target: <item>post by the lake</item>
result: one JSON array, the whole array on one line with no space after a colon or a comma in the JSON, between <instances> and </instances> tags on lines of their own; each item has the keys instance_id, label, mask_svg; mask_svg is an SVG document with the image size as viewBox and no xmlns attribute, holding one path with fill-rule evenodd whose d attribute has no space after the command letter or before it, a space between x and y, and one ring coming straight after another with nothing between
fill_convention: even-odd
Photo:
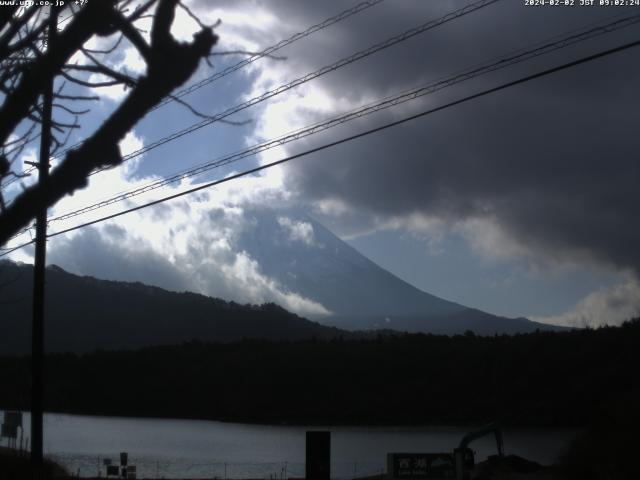
<instances>
[{"instance_id":1,"label":"post by the lake","mask_svg":"<svg viewBox=\"0 0 640 480\"><path fill-rule=\"evenodd\" d=\"M331 442L330 431L306 431L306 457L305 466L306 480L330 480L331 468L330 454L331 452Z\"/></svg>"}]
</instances>

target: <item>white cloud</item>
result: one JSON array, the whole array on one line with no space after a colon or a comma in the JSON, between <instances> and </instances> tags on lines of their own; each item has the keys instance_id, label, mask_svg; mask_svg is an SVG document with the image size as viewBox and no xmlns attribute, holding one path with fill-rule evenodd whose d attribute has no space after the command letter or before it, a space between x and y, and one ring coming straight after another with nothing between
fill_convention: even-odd
<instances>
[{"instance_id":1,"label":"white cloud","mask_svg":"<svg viewBox=\"0 0 640 480\"><path fill-rule=\"evenodd\" d=\"M151 253L168 261L181 278L189 279L188 289L200 293L242 303L257 303L274 302L301 315L328 315L328 311L320 304L283 288L279 283L262 272L258 261L237 246L237 241L242 232L253 227L245 217L243 208L225 201L218 203L220 199L213 195L201 195L198 200L186 199L166 204L154 209L122 217L115 224L121 227L120 233L111 241L116 242L121 254L134 258L144 252L147 256ZM109 237L108 225L96 227L102 235Z\"/></svg>"},{"instance_id":2,"label":"white cloud","mask_svg":"<svg viewBox=\"0 0 640 480\"><path fill-rule=\"evenodd\" d=\"M637 279L631 278L626 282L607 288L602 288L588 295L570 310L563 314L556 316L531 318L534 320L547 323L577 327L598 327L608 325L619 325L625 321L640 316L640 284Z\"/></svg>"},{"instance_id":3,"label":"white cloud","mask_svg":"<svg viewBox=\"0 0 640 480\"><path fill-rule=\"evenodd\" d=\"M143 58L135 47L131 46L124 49L124 55L122 61L117 64L116 67L124 69L128 71L139 75L143 75L146 71L147 65Z\"/></svg>"},{"instance_id":4,"label":"white cloud","mask_svg":"<svg viewBox=\"0 0 640 480\"><path fill-rule=\"evenodd\" d=\"M227 281L232 283L234 288L240 290L245 298L252 303L263 303L271 300L287 309L303 315L317 316L331 314L328 310L320 304L293 292L283 291L281 286L276 282L260 273L260 268L257 262L249 256L247 252L242 251L235 256L234 262L223 266L223 271Z\"/></svg>"},{"instance_id":5,"label":"white cloud","mask_svg":"<svg viewBox=\"0 0 640 480\"><path fill-rule=\"evenodd\" d=\"M325 315L329 313L322 305L285 288L262 272L258 261L237 246L238 236L251 225L244 217L244 209L256 205L272 204L275 199L286 201L289 194L283 191L281 171L271 170L262 175L242 179L196 194L123 216L91 227L100 241L93 252L89 248L85 253L99 256L101 252L119 256L122 260L118 265L131 265L133 271L138 259L165 259L189 285L192 290L241 302L259 303L272 301L303 315ZM285 28L267 9L256 8L249 12L212 10L207 3L190 2L190 7L204 23L213 24L219 17L224 19L219 31L224 44L217 49L259 50L277 41ZM88 187L62 199L49 213L53 217L102 201L117 193L142 187L158 177L132 178L140 157L116 169L108 170L90 177ZM175 185L143 194L64 221L52 222L50 231L55 232L120 211L134 204L139 204L193 187L197 181L186 179ZM56 237L50 243L50 257L68 261L60 266L84 274L88 264L78 251L71 251L86 230L80 230ZM318 102L329 105L329 98L310 90L303 96L295 95L293 103L274 104L274 115L284 118L276 129L285 129L297 124L299 113L312 108ZM108 66L135 74L144 74L145 63L133 46L125 45L108 59ZM171 33L180 40L189 41L199 27L182 9L178 9ZM313 228L303 222L289 224L292 239L310 244L313 240ZM131 131L119 145L123 156L144 146L144 139ZM128 93L122 85L98 89L97 93L115 103L122 101ZM92 38L86 47L101 49L111 44L113 39ZM261 157L266 162L273 154L279 158L287 152L283 149L276 149ZM13 258L28 261L30 254L23 250L14 254ZM257 69L267 73L266 64L283 63L264 60ZM90 75L91 82L108 80L104 76ZM264 135L276 132L264 123ZM77 57L78 63L86 63L86 58ZM132 272L127 272L127 280L131 279Z\"/></svg>"},{"instance_id":6,"label":"white cloud","mask_svg":"<svg viewBox=\"0 0 640 480\"><path fill-rule=\"evenodd\" d=\"M316 246L313 227L310 223L301 221L296 221L284 216L279 216L278 221L279 225L284 229L291 241L298 241L310 246Z\"/></svg>"},{"instance_id":7,"label":"white cloud","mask_svg":"<svg viewBox=\"0 0 640 480\"><path fill-rule=\"evenodd\" d=\"M100 276L101 272L109 270L109 278L116 280L138 280L169 288L174 285L204 294L244 303L274 302L289 310L304 316L322 316L331 313L320 304L286 288L263 272L257 260L237 245L241 234L254 226L244 209L273 203L288 196L281 191L279 182L268 176L255 176L237 180L124 216L90 227L96 234L87 236L87 230L80 230L56 237L49 244L49 258L76 273ZM156 178L132 179L131 174L136 166L132 163L90 177L88 187L62 199L49 213L54 217L100 201L116 193L143 187ZM185 179L177 185L157 190L63 221L52 222L50 231L54 232L121 211L127 207L191 188L197 184L193 179ZM304 222L290 222L291 234L298 241L309 242L313 240L313 228ZM130 132L119 145L124 155L143 147L144 141L134 132ZM12 254L13 260L30 261L30 254L24 250ZM154 271L164 272L165 279L148 277ZM92 242L92 248L79 248L79 240ZM106 268L105 262L115 264L118 268ZM157 267L149 266L148 262L157 262ZM95 257L111 256L98 261ZM29 237L15 240L22 242Z\"/></svg>"},{"instance_id":8,"label":"white cloud","mask_svg":"<svg viewBox=\"0 0 640 480\"><path fill-rule=\"evenodd\" d=\"M204 293L253 302L274 301L300 312L322 308L283 290L278 284L261 273L259 264L236 246L237 234L249 226L243 218L244 209L254 205L268 205L275 199L291 201L283 168L278 167L265 172L262 176L235 181L201 195L185 197L157 208L123 217L114 222L126 232L125 239L117 239L125 254L132 258L141 251L148 250L166 258L192 281L195 289ZM429 235L431 253L438 253L443 232L452 230L466 237L478 256L489 261L511 261L522 258L537 262L549 251L538 251L530 244L525 246L502 228L498 219L475 217L460 221L414 214L404 216L378 217L339 196L326 196L316 203L317 211L346 227L339 232L355 236L380 230L399 229ZM246 142L251 144L266 138L272 138L356 107L334 84L337 74L331 74L277 96L251 112L256 127ZM269 10L273 6L253 4L251 10L213 8L209 0L188 2L189 6L204 23L213 24L220 17L223 24L215 31L221 36L216 51L239 49L257 51L309 26L282 21ZM286 51L287 61L260 60L237 74L253 81L245 93L245 98L251 98L351 52L351 42L338 42L340 31L328 30L312 38L314 44L323 47L312 50L302 41ZM154 178L131 180L136 164L130 163L123 168L102 173L91 178L90 187L62 200L53 213L59 213L102 199L110 193L142 186ZM346 71L361 72L357 82L343 84L350 97L364 103L388 93L385 89L361 91L362 87L375 79L362 77L362 71L349 67ZM113 66L139 74L144 71L144 62L133 47L127 46L111 59ZM314 240L313 227L282 216L281 227L287 231L290 239L311 245ZM199 27L184 10L178 9L171 33L180 40L189 41ZM137 197L134 202L139 203L167 194L181 191L195 184L185 179L180 184ZM57 229L121 210L124 204L120 203L66 223L57 223L52 226ZM292 144L270 150L260 155L262 164L289 155ZM99 90L106 98L117 102L127 96L121 85ZM605 297L615 294L611 289L595 292L585 300L585 304L606 305ZM143 140L132 133L121 142L123 154L139 148ZM331 49L319 65L314 64L332 38L345 47L336 52ZM564 322L582 321L588 313L577 310L562 316ZM100 49L110 43L93 38L87 46ZM619 292L627 291L627 305L633 305L633 295L620 286ZM210 72L204 65L191 80ZM108 239L112 238L102 225L97 230ZM547 263L558 261L560 252L555 252L558 258L547 258ZM344 27L333 27L348 31L352 28L346 22ZM398 80L390 92L402 86ZM619 317L627 311L622 308L617 310ZM144 35L148 37L149 24Z\"/></svg>"},{"instance_id":9,"label":"white cloud","mask_svg":"<svg viewBox=\"0 0 640 480\"><path fill-rule=\"evenodd\" d=\"M128 155L141 149L144 147L144 140L136 135L135 131L129 131L119 144L120 152L123 157ZM125 178L129 178L132 173L134 173L140 163L144 157L144 155L139 155L127 161L122 166L122 174Z\"/></svg>"},{"instance_id":10,"label":"white cloud","mask_svg":"<svg viewBox=\"0 0 640 480\"><path fill-rule=\"evenodd\" d=\"M453 226L454 230L464 236L478 256L487 261L506 261L525 258L533 259L533 252L516 241L512 236L505 232L500 223L497 219L489 217L471 217L462 221L458 222Z\"/></svg>"},{"instance_id":11,"label":"white cloud","mask_svg":"<svg viewBox=\"0 0 640 480\"><path fill-rule=\"evenodd\" d=\"M240 10L212 8L209 1L199 2L200 8L193 9L203 23L211 25L220 20L221 24L216 30L220 37L220 43L216 50L231 50L260 51L273 43L277 42L283 33L290 25L284 24L270 11L258 5L254 4L250 10Z\"/></svg>"},{"instance_id":12,"label":"white cloud","mask_svg":"<svg viewBox=\"0 0 640 480\"><path fill-rule=\"evenodd\" d=\"M191 41L194 34L198 32L200 29L196 21L188 15L188 14L183 8L177 8L175 12L175 16L170 32L175 39L185 42ZM201 14L197 15L201 17Z\"/></svg>"}]
</instances>

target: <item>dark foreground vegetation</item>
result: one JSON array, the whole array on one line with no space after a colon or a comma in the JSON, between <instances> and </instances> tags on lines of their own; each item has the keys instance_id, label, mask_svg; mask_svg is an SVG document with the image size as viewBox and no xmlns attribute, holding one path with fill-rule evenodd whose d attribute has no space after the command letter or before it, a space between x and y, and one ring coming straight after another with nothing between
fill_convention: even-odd
<instances>
[{"instance_id":1,"label":"dark foreground vegetation","mask_svg":"<svg viewBox=\"0 0 640 480\"><path fill-rule=\"evenodd\" d=\"M620 327L566 332L544 332L512 336L477 337L471 334L450 337L429 335L381 336L374 340L347 340L284 342L249 341L225 344L188 343L178 346L152 347L136 351L98 352L83 355L53 354L47 356L46 410L94 414L197 418L272 423L363 424L467 424L497 419L511 425L584 426L601 417L602 412L640 400L640 348L640 319ZM0 357L0 408L28 408L29 391L29 357Z\"/></svg>"},{"instance_id":2,"label":"dark foreground vegetation","mask_svg":"<svg viewBox=\"0 0 640 480\"><path fill-rule=\"evenodd\" d=\"M640 429L640 412L637 399L633 400L626 398L612 404L610 408L605 411L601 411L599 416L593 419L588 429L575 440L559 460L561 478L567 480L637 480L640 476L640 465L638 461L638 433Z\"/></svg>"},{"instance_id":3,"label":"dark foreground vegetation","mask_svg":"<svg viewBox=\"0 0 640 480\"><path fill-rule=\"evenodd\" d=\"M27 480L57 478L64 477L69 474L63 468L53 462L46 460L42 470L39 475L35 472L30 463L29 458L26 454L19 454L14 451L0 447L0 478L8 480Z\"/></svg>"},{"instance_id":4,"label":"dark foreground vegetation","mask_svg":"<svg viewBox=\"0 0 640 480\"><path fill-rule=\"evenodd\" d=\"M511 425L580 426L583 432L554 467L533 472L531 478L574 480L637 479L637 439L640 428L640 379L637 374L640 356L640 319L618 327L555 333L545 332L513 336L478 337L471 334L451 337L427 335L381 336L374 340L348 340L285 342L247 341L229 344L190 343L179 346L155 347L137 351L99 352L84 355L54 354L47 356L47 411L119 415L183 417L276 423L427 424L473 424L495 419ZM27 408L29 378L27 357L0 357L0 408ZM0 455L2 472L27 472L29 467L23 460ZM506 467L499 465L482 478L508 478L499 474Z\"/></svg>"}]
</instances>

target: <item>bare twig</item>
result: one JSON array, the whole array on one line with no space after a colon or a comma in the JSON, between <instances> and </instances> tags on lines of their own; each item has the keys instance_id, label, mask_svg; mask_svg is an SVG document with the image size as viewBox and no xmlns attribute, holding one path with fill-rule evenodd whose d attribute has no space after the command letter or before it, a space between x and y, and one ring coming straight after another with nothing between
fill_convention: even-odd
<instances>
[{"instance_id":1,"label":"bare twig","mask_svg":"<svg viewBox=\"0 0 640 480\"><path fill-rule=\"evenodd\" d=\"M205 24L192 12L190 8L185 5L182 1L179 1L178 4L198 25L202 29L213 29L220 25L221 21L219 18L214 24L210 25Z\"/></svg>"},{"instance_id":2,"label":"bare twig","mask_svg":"<svg viewBox=\"0 0 640 480\"><path fill-rule=\"evenodd\" d=\"M121 34L116 41L112 46L104 50L102 50L83 48L82 50L85 55L87 55L87 51L88 52L92 54L109 54L114 52L120 45L124 37L125 36Z\"/></svg>"},{"instance_id":3,"label":"bare twig","mask_svg":"<svg viewBox=\"0 0 640 480\"><path fill-rule=\"evenodd\" d=\"M82 80L72 76L63 70L61 70L60 74L69 81L78 85L83 86L90 88L99 88L108 87L125 83L125 82L118 80L113 80L101 82L94 82Z\"/></svg>"},{"instance_id":4,"label":"bare twig","mask_svg":"<svg viewBox=\"0 0 640 480\"><path fill-rule=\"evenodd\" d=\"M54 94L54 98L61 99L61 100L80 101L96 101L100 100L100 97L96 95L92 96L72 95Z\"/></svg>"},{"instance_id":5,"label":"bare twig","mask_svg":"<svg viewBox=\"0 0 640 480\"><path fill-rule=\"evenodd\" d=\"M128 75L118 72L102 64L97 64L93 65L66 65L62 68L65 70L72 70L88 72L99 74L110 77L118 82L126 85L132 87L136 85L136 80Z\"/></svg>"},{"instance_id":6,"label":"bare twig","mask_svg":"<svg viewBox=\"0 0 640 480\"><path fill-rule=\"evenodd\" d=\"M178 97L173 95L169 95L169 99L170 98L177 102L181 105L188 109L194 115L204 119L215 119L220 122L225 124L237 126L248 125L246 124L252 123L253 120L249 119L241 121L235 121L223 119L217 119L217 117L205 114L199 111L187 102Z\"/></svg>"},{"instance_id":7,"label":"bare twig","mask_svg":"<svg viewBox=\"0 0 640 480\"><path fill-rule=\"evenodd\" d=\"M87 109L79 111L78 110L74 110L62 104L54 103L53 103L52 107L61 109L72 115L83 115L88 113L92 110L88 109Z\"/></svg>"}]
</instances>

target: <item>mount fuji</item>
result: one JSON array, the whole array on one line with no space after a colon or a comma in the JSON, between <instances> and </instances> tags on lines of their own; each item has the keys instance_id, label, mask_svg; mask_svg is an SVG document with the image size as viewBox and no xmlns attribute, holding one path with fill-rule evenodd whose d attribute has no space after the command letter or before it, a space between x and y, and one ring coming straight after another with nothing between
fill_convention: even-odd
<instances>
[{"instance_id":1,"label":"mount fuji","mask_svg":"<svg viewBox=\"0 0 640 480\"><path fill-rule=\"evenodd\" d=\"M525 318L507 318L491 314L434 296L411 285L374 263L338 237L309 215L295 211L275 212L267 208L245 212L252 226L239 237L239 246L257 260L263 272L285 288L321 304L331 314L322 316L309 316L314 320L324 324L350 330L391 329L401 331L440 334L460 334L469 330L481 335L524 333L538 330L557 330L565 328L531 321Z\"/></svg>"}]
</instances>

